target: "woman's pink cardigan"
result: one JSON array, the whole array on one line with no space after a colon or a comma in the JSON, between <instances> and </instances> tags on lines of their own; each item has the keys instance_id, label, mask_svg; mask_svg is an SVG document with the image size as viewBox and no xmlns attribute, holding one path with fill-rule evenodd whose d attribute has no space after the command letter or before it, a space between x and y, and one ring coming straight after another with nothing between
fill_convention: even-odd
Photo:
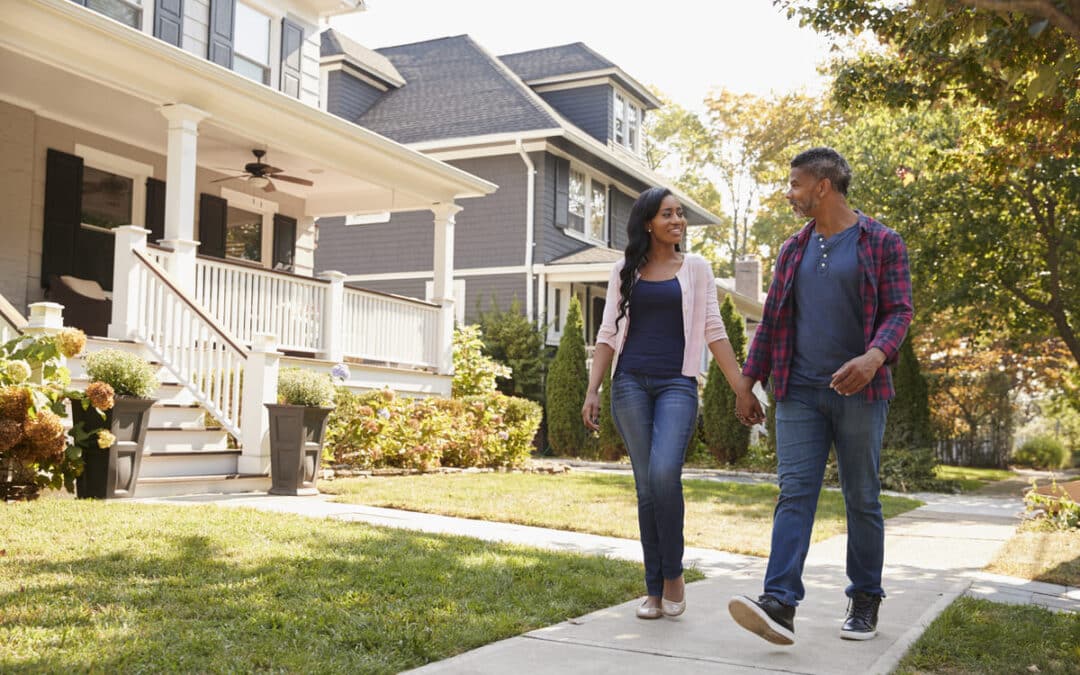
<instances>
[{"instance_id":1,"label":"woman's pink cardigan","mask_svg":"<svg viewBox=\"0 0 1080 675\"><path fill-rule=\"evenodd\" d=\"M682 311L685 346L683 357L682 374L691 377L697 377L701 370L703 351L707 345L718 340L727 339L727 333L719 310L715 280L710 263L698 254L686 253L683 263L676 275L681 288L682 298ZM609 345L615 352L611 373L614 373L618 358L624 346L629 325L629 308L616 330L616 319L622 297L620 289L620 272L625 263L625 259L615 264L610 275L602 324L597 333L596 342Z\"/></svg>"}]
</instances>

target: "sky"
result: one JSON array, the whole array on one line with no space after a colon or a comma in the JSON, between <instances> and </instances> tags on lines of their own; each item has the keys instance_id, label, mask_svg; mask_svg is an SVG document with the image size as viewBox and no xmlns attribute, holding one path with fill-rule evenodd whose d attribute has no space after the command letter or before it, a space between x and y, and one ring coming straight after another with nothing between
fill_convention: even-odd
<instances>
[{"instance_id":1,"label":"sky","mask_svg":"<svg viewBox=\"0 0 1080 675\"><path fill-rule=\"evenodd\" d=\"M704 98L715 88L764 95L801 89L813 94L823 92L825 84L815 67L828 56L828 40L790 20L768 0L551 0L528 2L521 0L366 0L367 11L331 19L330 26L370 49L466 33L495 55L582 41L647 86L656 86L669 99L691 110L702 111Z\"/></svg>"}]
</instances>

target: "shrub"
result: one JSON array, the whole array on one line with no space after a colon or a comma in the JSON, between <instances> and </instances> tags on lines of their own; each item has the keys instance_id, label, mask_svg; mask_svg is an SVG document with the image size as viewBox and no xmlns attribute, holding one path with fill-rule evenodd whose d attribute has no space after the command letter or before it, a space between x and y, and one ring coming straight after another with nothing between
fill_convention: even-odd
<instances>
[{"instance_id":1,"label":"shrub","mask_svg":"<svg viewBox=\"0 0 1080 675\"><path fill-rule=\"evenodd\" d=\"M930 448L912 449L900 449L886 448L881 451L879 467L879 477L882 489L901 492L924 491L948 491L951 483L936 478L935 469L938 460ZM826 467L825 480L826 484L835 486L839 484L839 480L835 454L831 453Z\"/></svg>"},{"instance_id":2,"label":"shrub","mask_svg":"<svg viewBox=\"0 0 1080 675\"><path fill-rule=\"evenodd\" d=\"M443 466L470 467L506 467L522 465L530 454L532 439L540 422L541 408L537 403L496 392L457 399L412 399L397 396L388 390L354 394L342 388L337 391L336 407L329 420L325 446L335 462L363 469L390 467L427 470Z\"/></svg>"},{"instance_id":3,"label":"shrub","mask_svg":"<svg viewBox=\"0 0 1080 675\"><path fill-rule=\"evenodd\" d=\"M284 368L279 371L277 390L278 402L282 404L315 407L327 407L333 404L335 396L335 389L331 378L327 374L299 368Z\"/></svg>"},{"instance_id":4,"label":"shrub","mask_svg":"<svg viewBox=\"0 0 1080 675\"><path fill-rule=\"evenodd\" d=\"M737 468L756 472L771 473L775 473L777 469L777 457L774 449L763 438L755 443L750 445L747 452L735 465Z\"/></svg>"},{"instance_id":5,"label":"shrub","mask_svg":"<svg viewBox=\"0 0 1080 675\"><path fill-rule=\"evenodd\" d=\"M520 301L515 296L508 311L500 311L492 300L492 310L480 314L479 320L485 352L496 361L509 367L512 374L505 377L500 376L497 381L498 389L505 394L529 399L543 404L544 395L543 380L545 362L544 353L544 330L533 324L523 313Z\"/></svg>"},{"instance_id":6,"label":"shrub","mask_svg":"<svg viewBox=\"0 0 1080 675\"><path fill-rule=\"evenodd\" d=\"M1012 462L1017 465L1043 469L1059 469L1064 467L1068 458L1068 454L1063 444L1057 438L1047 435L1033 437L1028 440L1012 454Z\"/></svg>"},{"instance_id":7,"label":"shrub","mask_svg":"<svg viewBox=\"0 0 1080 675\"><path fill-rule=\"evenodd\" d=\"M548 442L554 452L559 455L577 456L586 449L587 437L581 414L588 383L585 361L586 355L581 319L581 307L575 295L570 301L566 321L558 349L550 367L546 385L546 410Z\"/></svg>"},{"instance_id":8,"label":"shrub","mask_svg":"<svg viewBox=\"0 0 1080 675\"><path fill-rule=\"evenodd\" d=\"M746 452L750 443L750 428L741 423L735 415L735 394L714 359L710 363L703 399L704 436L710 451L721 463L735 464ZM721 314L737 362L742 363L745 359L746 338L744 320L738 312L729 293L721 305Z\"/></svg>"},{"instance_id":9,"label":"shrub","mask_svg":"<svg viewBox=\"0 0 1080 675\"><path fill-rule=\"evenodd\" d=\"M453 343L453 357L454 373L452 383L452 397L457 398L488 393L496 391L496 377L510 378L513 373L510 369L483 354L482 332L479 326L474 325L455 328Z\"/></svg>"},{"instance_id":10,"label":"shrub","mask_svg":"<svg viewBox=\"0 0 1080 675\"><path fill-rule=\"evenodd\" d=\"M932 443L928 386L926 378L922 375L910 335L902 345L893 373L895 396L891 404L887 419L883 442L883 446L889 448L915 448L930 447Z\"/></svg>"},{"instance_id":11,"label":"shrub","mask_svg":"<svg viewBox=\"0 0 1080 675\"><path fill-rule=\"evenodd\" d=\"M612 461L625 457L628 453L622 438L615 426L611 411L611 370L609 366L602 383L599 414L599 424L600 428L596 444L599 457L605 460Z\"/></svg>"},{"instance_id":12,"label":"shrub","mask_svg":"<svg viewBox=\"0 0 1080 675\"><path fill-rule=\"evenodd\" d=\"M1056 481L1051 482L1051 495L1039 493L1036 481L1032 478L1032 488L1025 496L1026 511L1033 516L1042 516L1035 521L1040 528L1054 531L1080 528L1080 504L1074 501L1065 490L1058 487Z\"/></svg>"},{"instance_id":13,"label":"shrub","mask_svg":"<svg viewBox=\"0 0 1080 675\"><path fill-rule=\"evenodd\" d=\"M130 352L114 349L104 349L87 355L84 361L87 375L90 380L104 382L112 387L116 395L149 398L159 386L155 368L143 358Z\"/></svg>"}]
</instances>

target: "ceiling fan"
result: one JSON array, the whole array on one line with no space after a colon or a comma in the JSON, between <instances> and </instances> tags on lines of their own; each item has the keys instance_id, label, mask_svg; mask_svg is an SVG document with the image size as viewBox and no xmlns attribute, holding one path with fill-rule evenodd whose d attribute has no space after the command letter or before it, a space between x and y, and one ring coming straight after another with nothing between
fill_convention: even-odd
<instances>
[{"instance_id":1,"label":"ceiling fan","mask_svg":"<svg viewBox=\"0 0 1080 675\"><path fill-rule=\"evenodd\" d=\"M257 161L248 163L243 168L244 173L215 180L210 182L222 182L230 180L246 178L247 182L255 188L260 188L266 192L273 192L276 188L271 180L288 182L306 186L312 186L313 182L306 179L285 175L282 169L266 164L261 160L267 151L253 148L252 152Z\"/></svg>"}]
</instances>

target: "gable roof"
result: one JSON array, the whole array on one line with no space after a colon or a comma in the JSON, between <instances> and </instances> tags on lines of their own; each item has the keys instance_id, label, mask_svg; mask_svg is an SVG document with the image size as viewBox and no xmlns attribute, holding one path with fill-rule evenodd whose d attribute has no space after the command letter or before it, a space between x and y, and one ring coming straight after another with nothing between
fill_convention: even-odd
<instances>
[{"instance_id":1,"label":"gable roof","mask_svg":"<svg viewBox=\"0 0 1080 675\"><path fill-rule=\"evenodd\" d=\"M502 55L498 57L524 81L531 86L542 84L568 82L602 76L609 76L643 102L648 110L662 107L661 101L644 86L614 63L581 42L568 44Z\"/></svg>"},{"instance_id":2,"label":"gable roof","mask_svg":"<svg viewBox=\"0 0 1080 675\"><path fill-rule=\"evenodd\" d=\"M466 34L427 41L378 49L377 53L388 59L408 84L384 95L355 122L404 144L440 139L559 128L561 124L523 88L517 77Z\"/></svg>"},{"instance_id":3,"label":"gable roof","mask_svg":"<svg viewBox=\"0 0 1080 675\"><path fill-rule=\"evenodd\" d=\"M405 80L393 65L386 57L355 42L334 29L329 29L321 33L320 54L324 61L337 57L348 62L388 85L395 87L399 87L405 84Z\"/></svg>"}]
</instances>

